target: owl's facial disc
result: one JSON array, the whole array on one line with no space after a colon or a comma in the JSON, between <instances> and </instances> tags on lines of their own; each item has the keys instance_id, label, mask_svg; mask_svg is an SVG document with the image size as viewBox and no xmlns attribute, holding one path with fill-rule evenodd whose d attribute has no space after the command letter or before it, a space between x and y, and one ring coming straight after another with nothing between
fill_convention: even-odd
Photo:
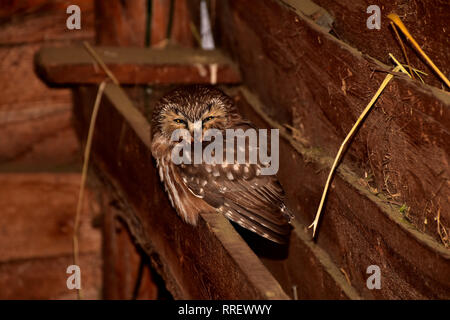
<instances>
[{"instance_id":1,"label":"owl's facial disc","mask_svg":"<svg viewBox=\"0 0 450 320\"><path fill-rule=\"evenodd\" d=\"M227 122L227 115L226 111L223 107L213 104L209 104L202 114L200 119L198 119L202 121L202 127L203 133L209 129L225 129Z\"/></svg>"},{"instance_id":2,"label":"owl's facial disc","mask_svg":"<svg viewBox=\"0 0 450 320\"><path fill-rule=\"evenodd\" d=\"M164 111L160 119L160 123L162 132L168 136L172 135L173 131L180 129L188 129L188 122L189 120L183 115L175 110L170 109Z\"/></svg>"},{"instance_id":3,"label":"owl's facial disc","mask_svg":"<svg viewBox=\"0 0 450 320\"><path fill-rule=\"evenodd\" d=\"M177 108L171 108L164 111L161 118L161 126L162 130L167 136L171 136L174 130L181 129L185 129L189 131L193 139L195 130L197 132L201 131L201 137L203 137L206 130L211 129L225 129L227 121L226 112L223 107L212 104L209 104L205 106L200 114L195 116L187 116L186 113Z\"/></svg>"}]
</instances>

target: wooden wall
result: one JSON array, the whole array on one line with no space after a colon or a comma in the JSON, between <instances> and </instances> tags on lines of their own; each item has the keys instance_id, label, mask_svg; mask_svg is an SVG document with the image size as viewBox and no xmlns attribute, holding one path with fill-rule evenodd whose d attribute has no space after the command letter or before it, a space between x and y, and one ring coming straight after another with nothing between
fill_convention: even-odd
<instances>
[{"instance_id":1,"label":"wooden wall","mask_svg":"<svg viewBox=\"0 0 450 320\"><path fill-rule=\"evenodd\" d=\"M84 40L92 40L94 36L93 21L93 8L91 0L70 1L70 4L79 4L82 11L82 29L71 31L66 28L66 11L69 1L9 1L10 5L2 6L0 14L0 135L9 137L0 141L0 167L11 165L16 167L20 164L32 164L38 166L48 167L52 165L61 165L78 161L78 143L71 125L71 93L69 89L50 88L40 80L34 71L34 55L40 47L47 45L61 46L80 42Z\"/></svg>"},{"instance_id":2,"label":"wooden wall","mask_svg":"<svg viewBox=\"0 0 450 320\"><path fill-rule=\"evenodd\" d=\"M450 18L450 6L447 1L433 0L395 0L391 1L381 0L372 1L364 0L314 0L317 4L328 11L334 18L333 30L338 38L356 48L363 53L375 58L386 64L390 63L387 52L392 53L402 61L405 61L400 45L386 16L392 12L397 13L425 52L428 54L445 75L450 76L450 53L448 49L450 45L449 30L446 23ZM436 76L432 70L406 41L402 36L409 60L414 67L427 72L429 76L424 77L425 82L441 88L443 84ZM366 20L370 14L365 13L368 5L378 5L381 10L381 29L369 31L366 27Z\"/></svg>"},{"instance_id":3,"label":"wooden wall","mask_svg":"<svg viewBox=\"0 0 450 320\"><path fill-rule=\"evenodd\" d=\"M83 40L93 41L94 37L93 1L88 0L63 1L59 0L36 0L20 1L12 0L2 4L0 10L0 205L0 299L75 299L77 293L66 288L66 267L72 264L72 231L80 180L80 146L72 124L72 97L70 89L52 88L42 82L34 72L34 54L43 46L62 46L79 43ZM93 218L99 219L100 208L94 194L89 189L82 217L80 244L80 264L85 298L98 299L101 295L101 242L99 230L93 227ZM71 4L80 5L82 12L82 30L69 31L66 27L66 7Z\"/></svg>"},{"instance_id":4,"label":"wooden wall","mask_svg":"<svg viewBox=\"0 0 450 320\"><path fill-rule=\"evenodd\" d=\"M0 228L0 299L76 299L76 292L67 288L66 283L68 276L66 272L67 267L73 264L72 247L73 219L76 206L80 180L80 175L76 173L4 173L0 174ZM101 283L100 232L94 228L92 221L94 216L99 220L100 208L93 192L88 192L81 219L80 240L80 258L81 278L85 299L99 299L101 295Z\"/></svg>"},{"instance_id":5,"label":"wooden wall","mask_svg":"<svg viewBox=\"0 0 450 320\"><path fill-rule=\"evenodd\" d=\"M329 254L333 262L363 298L426 298L447 297L450 284L450 258L448 233L450 225L449 178L450 137L448 131L450 124L448 94L437 88L398 76L390 83L352 142L331 187L319 230L317 245ZM313 220L331 163L346 135L381 83L389 69L386 57L390 51L401 57L392 35L387 28L385 16L394 6L381 3L383 27L379 32L365 29L366 5L354 0L346 5L331 1L318 1L334 16L338 38L306 16L294 5L303 2L268 0L257 1L231 0L220 3L218 17L222 45L240 65L244 84L248 87L250 95L266 118L265 125L294 126L294 131L287 130L288 142L280 152L280 180L286 188L302 234ZM420 7L405 20L411 32L426 41L427 50L445 70L449 65L448 52L442 48L448 40L434 34L428 26L421 27L425 22L415 23L413 17L426 17L424 21L433 20L432 24L445 29L449 13L448 4L421 5L419 0L404 5L399 13L412 12L415 5ZM384 276L381 290L368 290L365 283L367 267L373 264L379 265ZM313 287L318 280L312 277L303 284ZM248 117L256 119L253 112Z\"/></svg>"}]
</instances>

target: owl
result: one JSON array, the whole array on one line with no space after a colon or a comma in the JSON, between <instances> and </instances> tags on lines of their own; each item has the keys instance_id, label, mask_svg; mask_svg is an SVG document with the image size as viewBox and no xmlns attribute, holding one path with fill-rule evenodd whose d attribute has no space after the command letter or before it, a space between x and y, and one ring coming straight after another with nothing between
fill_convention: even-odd
<instances>
[{"instance_id":1,"label":"owl","mask_svg":"<svg viewBox=\"0 0 450 320\"><path fill-rule=\"evenodd\" d=\"M173 149L178 142L172 140L172 133L178 129L185 129L194 137L194 128L200 124L202 132L211 129L221 130L226 141L225 129L244 129L253 128L252 124L241 117L232 99L216 87L193 85L179 88L165 95L155 106L152 118L152 140L151 151L156 163L161 179L172 205L178 214L185 222L195 226L200 212L217 212L246 229L277 243L286 244L291 230L290 221L293 216L284 203L284 191L275 175L261 175L261 162L249 163L247 155L244 163L235 162L190 164L183 163L177 164L171 158ZM207 145L204 141L202 148Z\"/></svg>"}]
</instances>

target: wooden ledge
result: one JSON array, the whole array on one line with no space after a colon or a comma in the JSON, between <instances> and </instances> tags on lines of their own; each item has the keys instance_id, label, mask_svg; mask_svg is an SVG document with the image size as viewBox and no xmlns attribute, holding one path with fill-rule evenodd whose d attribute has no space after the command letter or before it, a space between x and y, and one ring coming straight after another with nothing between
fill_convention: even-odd
<instances>
[{"instance_id":1,"label":"wooden ledge","mask_svg":"<svg viewBox=\"0 0 450 320\"><path fill-rule=\"evenodd\" d=\"M241 81L238 69L231 60L218 50L205 50L185 48L150 49L151 48L95 47L96 51L118 79L121 84L189 84L193 83L208 84L213 81L214 65L217 65L216 83L225 84L235 84ZM99 83L107 77L83 46L58 48L54 47L42 48L36 55L36 60L37 71L45 81L55 84L91 84Z\"/></svg>"}]
</instances>

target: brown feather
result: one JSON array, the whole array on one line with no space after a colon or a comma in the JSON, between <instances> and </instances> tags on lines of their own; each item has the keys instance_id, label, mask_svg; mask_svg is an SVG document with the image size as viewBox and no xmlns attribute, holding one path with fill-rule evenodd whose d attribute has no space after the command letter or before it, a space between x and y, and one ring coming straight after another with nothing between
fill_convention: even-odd
<instances>
[{"instance_id":1,"label":"brown feather","mask_svg":"<svg viewBox=\"0 0 450 320\"><path fill-rule=\"evenodd\" d=\"M214 120L203 127L221 129L225 140L225 129L247 129L252 128L251 124L244 122L237 112L232 100L218 89L201 86L191 86L176 90L163 98L156 107L152 125L152 154L157 159L160 175L175 209L184 221L196 225L198 212L215 210L245 228L275 242L284 243L288 241L291 228L289 224L292 215L284 203L284 192L276 177L260 175L262 165L260 163L252 164L248 163L249 159L248 144L246 144L246 163L240 164L235 161L227 165L217 164L186 164L176 165L170 161L171 150L176 143L169 141L170 134L177 126L173 124L173 119L179 116L191 121L201 120L208 116L214 116ZM233 152L236 160L236 148ZM204 142L203 148L209 143Z\"/></svg>"}]
</instances>

